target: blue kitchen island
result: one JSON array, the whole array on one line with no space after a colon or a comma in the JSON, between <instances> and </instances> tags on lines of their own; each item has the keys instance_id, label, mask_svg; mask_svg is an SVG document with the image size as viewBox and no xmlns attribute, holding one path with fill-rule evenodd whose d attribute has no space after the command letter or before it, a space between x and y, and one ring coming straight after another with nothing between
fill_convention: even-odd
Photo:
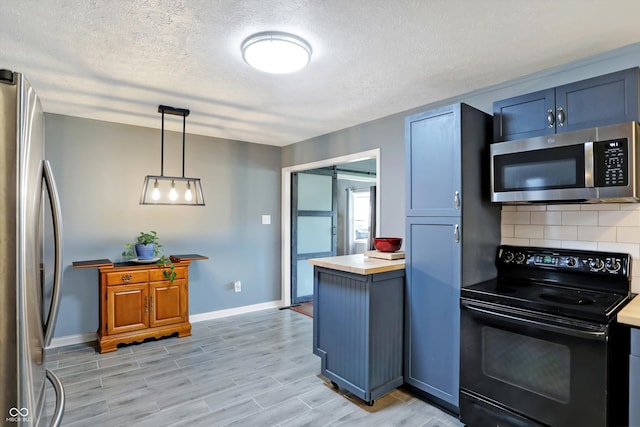
<instances>
[{"instance_id":1,"label":"blue kitchen island","mask_svg":"<svg viewBox=\"0 0 640 427\"><path fill-rule=\"evenodd\" d=\"M314 267L314 295L313 352L321 358L321 374L330 380L334 386L348 391L372 405L376 399L403 384L403 320L405 259L391 260L372 258L359 254L308 260Z\"/></svg>"}]
</instances>

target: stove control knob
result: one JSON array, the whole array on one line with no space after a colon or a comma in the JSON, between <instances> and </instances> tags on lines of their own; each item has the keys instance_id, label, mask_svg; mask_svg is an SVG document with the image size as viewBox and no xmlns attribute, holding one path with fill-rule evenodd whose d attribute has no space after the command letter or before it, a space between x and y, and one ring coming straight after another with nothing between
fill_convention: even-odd
<instances>
[{"instance_id":1,"label":"stove control knob","mask_svg":"<svg viewBox=\"0 0 640 427\"><path fill-rule=\"evenodd\" d=\"M567 260L567 266L571 267L575 267L577 263L576 259L572 257L569 257Z\"/></svg>"},{"instance_id":2,"label":"stove control knob","mask_svg":"<svg viewBox=\"0 0 640 427\"><path fill-rule=\"evenodd\" d=\"M603 269L604 267L604 263L601 259L597 258L596 258L589 260L589 265L592 271L599 271Z\"/></svg>"},{"instance_id":3,"label":"stove control knob","mask_svg":"<svg viewBox=\"0 0 640 427\"><path fill-rule=\"evenodd\" d=\"M523 253L518 252L515 256L515 260L517 264L523 264L525 260L526 257L525 256Z\"/></svg>"},{"instance_id":4,"label":"stove control knob","mask_svg":"<svg viewBox=\"0 0 640 427\"><path fill-rule=\"evenodd\" d=\"M616 259L607 259L605 264L605 268L611 273L615 273L619 271L621 267L621 263Z\"/></svg>"},{"instance_id":5,"label":"stove control knob","mask_svg":"<svg viewBox=\"0 0 640 427\"><path fill-rule=\"evenodd\" d=\"M514 255L513 253L509 251L505 251L503 254L503 258L505 262L509 263L509 262L513 261L514 257Z\"/></svg>"}]
</instances>

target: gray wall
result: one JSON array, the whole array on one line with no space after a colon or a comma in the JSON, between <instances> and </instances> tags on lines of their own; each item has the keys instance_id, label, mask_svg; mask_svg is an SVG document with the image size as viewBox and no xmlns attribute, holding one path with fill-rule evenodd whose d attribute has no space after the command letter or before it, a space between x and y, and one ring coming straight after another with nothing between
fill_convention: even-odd
<instances>
[{"instance_id":1,"label":"gray wall","mask_svg":"<svg viewBox=\"0 0 640 427\"><path fill-rule=\"evenodd\" d=\"M583 60L567 64L487 88L396 114L333 133L314 138L284 147L282 152L283 166L289 166L337 157L381 147L381 166L379 195L381 203L379 220L381 235L404 236L405 195L404 140L404 118L409 114L424 111L458 102L463 102L491 114L493 102L502 99L568 83L640 65L640 43L632 45ZM499 59L495 66L499 67Z\"/></svg>"},{"instance_id":2,"label":"gray wall","mask_svg":"<svg viewBox=\"0 0 640 427\"><path fill-rule=\"evenodd\" d=\"M72 269L72 261L104 258L119 261L126 242L132 242L140 231L156 230L167 254L196 253L208 256L209 260L193 262L190 268L190 315L271 301L280 300L280 177L281 148L191 135L186 138L186 176L201 177L206 207L144 206L138 204L144 176L160 174L160 130L46 114L46 154L52 165L61 197L64 232L64 255L63 294L55 337L94 332L98 326L98 269ZM165 175L181 175L181 133L165 132ZM242 280L242 292L234 293L231 283L236 280ZM262 214L272 215L271 225L261 225Z\"/></svg>"}]
</instances>

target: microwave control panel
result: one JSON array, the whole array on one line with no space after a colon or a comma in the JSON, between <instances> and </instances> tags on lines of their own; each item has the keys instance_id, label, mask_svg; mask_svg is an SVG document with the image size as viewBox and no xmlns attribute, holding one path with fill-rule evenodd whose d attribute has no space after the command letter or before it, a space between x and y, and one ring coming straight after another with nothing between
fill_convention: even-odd
<instances>
[{"instance_id":1,"label":"microwave control panel","mask_svg":"<svg viewBox=\"0 0 640 427\"><path fill-rule=\"evenodd\" d=\"M594 158L595 187L628 186L628 168L629 164L628 153L628 140L625 138L612 140L604 141L593 142Z\"/></svg>"}]
</instances>

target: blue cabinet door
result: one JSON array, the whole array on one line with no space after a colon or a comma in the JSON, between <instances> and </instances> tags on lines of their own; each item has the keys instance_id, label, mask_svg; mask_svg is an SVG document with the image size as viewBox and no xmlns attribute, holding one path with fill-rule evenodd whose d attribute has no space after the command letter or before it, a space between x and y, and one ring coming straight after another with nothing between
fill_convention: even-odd
<instances>
[{"instance_id":1,"label":"blue cabinet door","mask_svg":"<svg viewBox=\"0 0 640 427\"><path fill-rule=\"evenodd\" d=\"M565 132L594 127L616 124L638 120L639 98L639 70L638 67L562 86L556 88L556 132Z\"/></svg>"},{"instance_id":2,"label":"blue cabinet door","mask_svg":"<svg viewBox=\"0 0 640 427\"><path fill-rule=\"evenodd\" d=\"M406 175L407 189L406 212L407 216L455 216L460 215L461 186L460 171L461 156L460 151L460 116L461 108L459 104L407 117L405 129L406 135Z\"/></svg>"},{"instance_id":3,"label":"blue cabinet door","mask_svg":"<svg viewBox=\"0 0 640 427\"><path fill-rule=\"evenodd\" d=\"M555 133L555 89L548 89L495 102L493 106L494 119L494 142L521 139Z\"/></svg>"},{"instance_id":4,"label":"blue cabinet door","mask_svg":"<svg viewBox=\"0 0 640 427\"><path fill-rule=\"evenodd\" d=\"M438 218L408 217L406 233L407 241L405 323L405 382L450 404L457 408L459 399L459 382L460 310L459 306L461 265L461 234L459 218L451 217Z\"/></svg>"}]
</instances>

